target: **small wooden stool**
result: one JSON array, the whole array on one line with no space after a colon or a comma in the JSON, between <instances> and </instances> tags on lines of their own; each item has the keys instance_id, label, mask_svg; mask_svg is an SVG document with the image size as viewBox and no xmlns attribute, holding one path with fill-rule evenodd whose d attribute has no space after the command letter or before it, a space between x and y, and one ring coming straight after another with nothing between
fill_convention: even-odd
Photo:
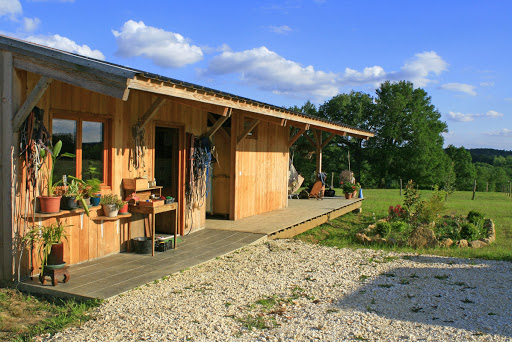
<instances>
[{"instance_id":1,"label":"small wooden stool","mask_svg":"<svg viewBox=\"0 0 512 342\"><path fill-rule=\"evenodd\" d=\"M38 277L43 286L46 282L45 276L50 276L52 281L52 286L57 286L58 282L57 276L64 275L63 282L66 283L69 281L70 277L68 270L69 266L64 266L64 267L56 269L49 269L45 266L43 273Z\"/></svg>"}]
</instances>

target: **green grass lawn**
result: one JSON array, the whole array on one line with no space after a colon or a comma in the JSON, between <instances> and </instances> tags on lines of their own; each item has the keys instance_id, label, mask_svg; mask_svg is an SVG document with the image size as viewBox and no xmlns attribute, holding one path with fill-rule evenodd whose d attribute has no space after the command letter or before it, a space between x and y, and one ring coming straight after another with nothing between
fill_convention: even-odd
<instances>
[{"instance_id":1,"label":"green grass lawn","mask_svg":"<svg viewBox=\"0 0 512 342\"><path fill-rule=\"evenodd\" d=\"M416 250L408 247L403 248L382 246L374 246L370 248L402 251L458 257L503 260L512 261L512 200L503 193L489 192L491 193L477 192L475 200L471 200L472 192L458 191L449 196L446 205L447 209L443 214L449 214L453 213L465 216L471 209L483 213L486 218L491 218L496 224L496 242L490 246L481 249L461 248L441 248ZM356 232L366 227L377 219L386 217L389 206L393 205L402 204L403 196L401 198L398 190L362 189L365 200L362 205L363 213L359 214L351 213L338 218L302 234L297 237L302 240L329 246L359 248L368 248L356 242L353 237ZM421 190L422 198L427 198L431 195L431 191ZM341 195L340 189L336 189L337 195Z\"/></svg>"}]
</instances>

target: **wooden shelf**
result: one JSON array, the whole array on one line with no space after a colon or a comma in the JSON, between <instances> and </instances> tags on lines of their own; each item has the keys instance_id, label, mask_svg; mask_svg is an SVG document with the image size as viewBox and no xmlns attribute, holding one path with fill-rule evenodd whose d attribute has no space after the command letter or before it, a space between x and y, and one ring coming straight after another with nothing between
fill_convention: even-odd
<instances>
[{"instance_id":1,"label":"wooden shelf","mask_svg":"<svg viewBox=\"0 0 512 342\"><path fill-rule=\"evenodd\" d=\"M91 219L97 221L97 220L108 221L114 221L122 219L129 218L132 216L131 213L127 213L129 214L117 214L119 215L115 217L99 216L95 217L91 217Z\"/></svg>"},{"instance_id":2,"label":"wooden shelf","mask_svg":"<svg viewBox=\"0 0 512 342\"><path fill-rule=\"evenodd\" d=\"M68 210L61 210L57 213L34 213L34 215L29 215L29 218L35 217L36 218L46 218L57 217L67 215L76 215L80 214L85 213L85 210L81 208L76 208L78 209ZM89 208L89 211L93 211L98 210L102 207L100 206L94 206Z\"/></svg>"}]
</instances>

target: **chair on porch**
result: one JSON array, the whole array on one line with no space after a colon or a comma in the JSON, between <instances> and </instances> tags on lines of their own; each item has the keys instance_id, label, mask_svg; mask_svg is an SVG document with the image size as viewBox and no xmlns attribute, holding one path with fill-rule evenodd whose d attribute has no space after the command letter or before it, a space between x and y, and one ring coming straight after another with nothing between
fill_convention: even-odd
<instances>
[{"instance_id":1,"label":"chair on porch","mask_svg":"<svg viewBox=\"0 0 512 342\"><path fill-rule=\"evenodd\" d=\"M325 186L321 180L317 180L319 181L315 182L309 195L309 198L313 197L319 200L322 199L323 199L324 192L325 190Z\"/></svg>"}]
</instances>

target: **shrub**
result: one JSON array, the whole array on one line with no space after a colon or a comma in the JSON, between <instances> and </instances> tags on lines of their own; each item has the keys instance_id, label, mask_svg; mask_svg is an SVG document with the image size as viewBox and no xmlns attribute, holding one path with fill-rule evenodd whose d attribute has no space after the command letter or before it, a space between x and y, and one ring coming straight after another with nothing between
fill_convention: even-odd
<instances>
[{"instance_id":1,"label":"shrub","mask_svg":"<svg viewBox=\"0 0 512 342\"><path fill-rule=\"evenodd\" d=\"M470 211L467 216L467 220L471 223L475 224L476 226L483 225L483 222L485 218L483 214L475 211Z\"/></svg>"},{"instance_id":2,"label":"shrub","mask_svg":"<svg viewBox=\"0 0 512 342\"><path fill-rule=\"evenodd\" d=\"M427 224L435 220L438 215L445 210L445 204L446 192L442 190L439 190L437 186L436 186L432 195L428 201L422 201L417 205L415 217L418 222Z\"/></svg>"},{"instance_id":3,"label":"shrub","mask_svg":"<svg viewBox=\"0 0 512 342\"><path fill-rule=\"evenodd\" d=\"M389 235L389 234L391 231L391 224L388 222L382 221L377 222L375 232L375 233L380 235L383 239L384 238Z\"/></svg>"},{"instance_id":4,"label":"shrub","mask_svg":"<svg viewBox=\"0 0 512 342\"><path fill-rule=\"evenodd\" d=\"M469 223L466 223L462 224L461 228L460 233L461 238L470 241L476 240L480 238L480 232L478 228L472 223L467 222Z\"/></svg>"},{"instance_id":5,"label":"shrub","mask_svg":"<svg viewBox=\"0 0 512 342\"><path fill-rule=\"evenodd\" d=\"M407 214L405 209L401 206L399 204L395 206L396 207L390 206L388 209L388 221L391 221L404 220L407 218Z\"/></svg>"},{"instance_id":6,"label":"shrub","mask_svg":"<svg viewBox=\"0 0 512 342\"><path fill-rule=\"evenodd\" d=\"M435 234L438 239L441 240L449 238L456 241L461 239L460 235L461 223L460 224L461 219L458 217L444 217L435 225L434 230Z\"/></svg>"}]
</instances>

